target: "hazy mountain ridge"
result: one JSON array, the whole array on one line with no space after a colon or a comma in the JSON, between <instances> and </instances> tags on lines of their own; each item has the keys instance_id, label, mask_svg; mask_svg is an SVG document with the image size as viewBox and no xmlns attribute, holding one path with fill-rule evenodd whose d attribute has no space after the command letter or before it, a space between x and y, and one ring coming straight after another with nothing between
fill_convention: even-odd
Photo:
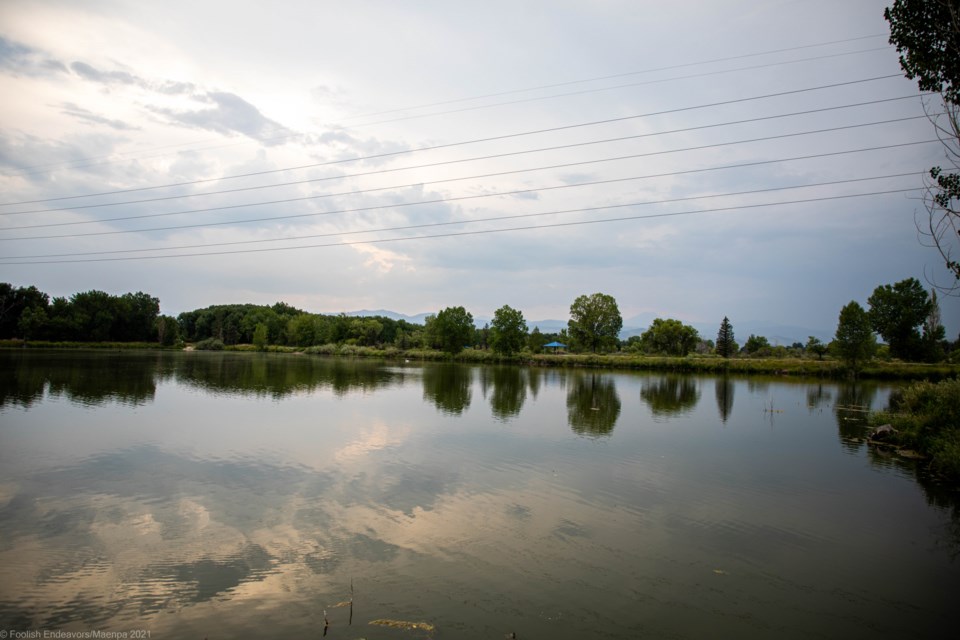
<instances>
[{"instance_id":1,"label":"hazy mountain ridge","mask_svg":"<svg viewBox=\"0 0 960 640\"><path fill-rule=\"evenodd\" d=\"M805 344L811 335L825 342L833 340L833 332L818 328L811 328L792 325L772 324L762 321L747 321L739 323L731 319L736 341L742 345L751 334L766 337L771 344L788 346L796 342ZM381 316L397 320L403 320L417 324L424 324L426 317L436 312L428 312L410 315L382 309L376 310L362 310L346 312L347 316L358 317ZM621 340L642 334L658 316L654 314L639 314L625 319L620 335ZM555 333L567 328L567 320L544 319L546 320L527 320L529 329L537 327L544 333ZM697 329L703 339L715 340L720 324L719 320L715 323L694 322L689 324ZM475 326L481 327L491 322L492 318L474 315Z\"/></svg>"}]
</instances>

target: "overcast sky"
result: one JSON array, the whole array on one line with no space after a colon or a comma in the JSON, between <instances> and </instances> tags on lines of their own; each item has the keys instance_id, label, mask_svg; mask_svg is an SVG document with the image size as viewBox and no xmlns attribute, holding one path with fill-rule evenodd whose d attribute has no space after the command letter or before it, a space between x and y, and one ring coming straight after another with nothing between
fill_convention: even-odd
<instances>
[{"instance_id":1,"label":"overcast sky","mask_svg":"<svg viewBox=\"0 0 960 640\"><path fill-rule=\"evenodd\" d=\"M15 1L0 2L0 280L65 296L95 288L117 294L141 290L158 297L168 315L219 303L289 303L315 313L384 308L411 315L460 304L481 317L508 303L530 319L567 319L571 302L580 294L602 292L615 296L624 316L647 315L718 324L722 318L834 330L840 308L852 299L865 304L874 287L908 278L947 280L937 253L918 242L915 221L926 219L919 192L923 172L944 159L914 83L903 78L882 15L886 0L766 2L727 0L665 3L640 1L230 2ZM960 332L960 302L940 299L949 338Z\"/></svg>"}]
</instances>

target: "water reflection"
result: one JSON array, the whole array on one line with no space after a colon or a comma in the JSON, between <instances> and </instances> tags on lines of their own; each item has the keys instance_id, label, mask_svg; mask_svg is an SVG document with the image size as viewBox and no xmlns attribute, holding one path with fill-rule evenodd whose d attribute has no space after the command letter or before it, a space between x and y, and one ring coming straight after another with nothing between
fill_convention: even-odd
<instances>
[{"instance_id":1,"label":"water reflection","mask_svg":"<svg viewBox=\"0 0 960 640\"><path fill-rule=\"evenodd\" d=\"M666 375L656 380L645 383L640 392L640 396L648 405L653 415L661 417L681 414L695 408L700 398L700 392L695 378L689 376L673 375Z\"/></svg>"},{"instance_id":2,"label":"water reflection","mask_svg":"<svg viewBox=\"0 0 960 640\"><path fill-rule=\"evenodd\" d=\"M862 447L869 428L868 421L869 411L874 404L878 391L878 386L875 382L865 381L839 383L836 388L836 400L834 407L840 441L845 450L849 452L856 452Z\"/></svg>"},{"instance_id":3,"label":"water reflection","mask_svg":"<svg viewBox=\"0 0 960 640\"><path fill-rule=\"evenodd\" d=\"M480 372L480 384L482 392L486 395L489 388L492 414L497 420L505 422L519 414L526 399L527 387L527 371L516 366L495 366L493 367L484 367Z\"/></svg>"},{"instance_id":4,"label":"water reflection","mask_svg":"<svg viewBox=\"0 0 960 640\"><path fill-rule=\"evenodd\" d=\"M735 385L727 375L716 378L715 383L715 391L718 409L721 420L725 425L733 409L734 395Z\"/></svg>"},{"instance_id":5,"label":"water reflection","mask_svg":"<svg viewBox=\"0 0 960 640\"><path fill-rule=\"evenodd\" d=\"M472 369L460 365L443 363L444 364L426 364L422 370L423 397L434 404L442 413L453 415L460 415L470 406L472 395Z\"/></svg>"},{"instance_id":6,"label":"water reflection","mask_svg":"<svg viewBox=\"0 0 960 640\"><path fill-rule=\"evenodd\" d=\"M576 434L594 437L610 436L621 412L621 403L614 380L608 375L596 373L574 373L569 383L567 398L568 420L570 427Z\"/></svg>"},{"instance_id":7,"label":"water reflection","mask_svg":"<svg viewBox=\"0 0 960 640\"><path fill-rule=\"evenodd\" d=\"M73 402L44 403L49 378L74 379L35 368L0 374L1 391L17 409L0 415L0 628L152 628L154 637L275 637L390 638L401 630L367 626L380 617L436 623L438 636L481 640L507 636L553 638L851 636L928 637L949 622L960 563L950 565L960 534L956 496L918 474L926 502L906 475L862 464L868 454L834 455L857 405L875 405L888 388L768 381L751 393L746 379L434 364L406 366L268 355L171 354L137 359L159 390L147 404L77 410ZM737 429L717 429L714 411L693 411L704 385L713 383L720 419L737 423ZM92 454L51 445L59 438L75 434L99 444ZM757 408L774 394L781 412L774 430ZM509 420L516 428L489 428L495 420ZM334 606L355 597L358 609ZM485 402L470 406L475 388Z\"/></svg>"},{"instance_id":8,"label":"water reflection","mask_svg":"<svg viewBox=\"0 0 960 640\"><path fill-rule=\"evenodd\" d=\"M357 390L370 391L403 381L403 369L389 369L372 362L354 359L330 358L307 356L278 356L271 354L194 354L184 354L177 369L177 380L209 391L271 396L278 399L299 392L309 392L321 389L331 389L338 397Z\"/></svg>"},{"instance_id":9,"label":"water reflection","mask_svg":"<svg viewBox=\"0 0 960 640\"><path fill-rule=\"evenodd\" d=\"M36 403L46 392L55 397L63 397L78 404L92 406L114 403L135 406L154 400L158 378L162 377L163 369L160 365L158 354L93 353L26 352L16 351L0 351L0 407L9 405L27 407Z\"/></svg>"}]
</instances>

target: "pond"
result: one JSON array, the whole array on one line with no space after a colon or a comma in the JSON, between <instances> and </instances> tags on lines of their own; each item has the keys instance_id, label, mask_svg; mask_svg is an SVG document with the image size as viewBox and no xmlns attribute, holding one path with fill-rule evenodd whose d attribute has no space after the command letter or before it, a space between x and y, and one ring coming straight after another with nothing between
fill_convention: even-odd
<instances>
[{"instance_id":1,"label":"pond","mask_svg":"<svg viewBox=\"0 0 960 640\"><path fill-rule=\"evenodd\" d=\"M960 566L960 511L955 493L925 478L907 461L886 457L863 444L865 409L885 407L891 385L623 372L344 360L277 354L130 352L0 352L0 630L134 632L153 638L297 637L360 638L736 638L934 637L952 628Z\"/></svg>"}]
</instances>

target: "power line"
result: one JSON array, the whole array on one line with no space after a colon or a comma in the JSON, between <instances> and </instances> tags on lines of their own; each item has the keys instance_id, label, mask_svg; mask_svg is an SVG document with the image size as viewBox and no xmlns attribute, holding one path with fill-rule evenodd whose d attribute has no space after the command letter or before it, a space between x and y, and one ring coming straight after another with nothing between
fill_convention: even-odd
<instances>
[{"instance_id":1,"label":"power line","mask_svg":"<svg viewBox=\"0 0 960 640\"><path fill-rule=\"evenodd\" d=\"M888 37L888 34L876 34L872 35L824 42L725 57L653 68L604 76L562 82L485 94L469 97L411 106L353 116L345 119L349 120L414 110L438 106L443 106L476 100L528 92L620 78L644 74L736 60L820 47L883 37Z\"/></svg>"},{"instance_id":2,"label":"power line","mask_svg":"<svg viewBox=\"0 0 960 640\"><path fill-rule=\"evenodd\" d=\"M334 232L275 238L262 238L246 240L160 247L51 254L8 256L8 260L18 260L77 256L108 255L153 252L266 243L271 242L284 242L325 237L405 230L516 219L522 219L572 213L582 213L600 210L664 204L714 198L730 197L845 184L923 175L923 171L909 172L795 185L773 187L735 192L719 193L674 198L651 201L644 201L543 212L489 217L371 229Z\"/></svg>"},{"instance_id":3,"label":"power line","mask_svg":"<svg viewBox=\"0 0 960 640\"><path fill-rule=\"evenodd\" d=\"M860 51L834 54L781 62L762 64L726 70L718 70L668 78L657 79L612 86L521 99L429 113L404 116L383 120L354 124L354 128L363 127L438 116L492 108L554 99L648 85L721 75L811 61L890 49L892 47L887 46Z\"/></svg>"},{"instance_id":4,"label":"power line","mask_svg":"<svg viewBox=\"0 0 960 640\"><path fill-rule=\"evenodd\" d=\"M240 187L200 193L169 196L43 209L37 209L8 212L0 212L2 216L73 211L203 197L338 180L457 164L588 146L733 125L757 122L844 108L833 107L705 125L583 142L443 161L334 176L330 176L263 185ZM658 153L672 153L721 146L805 135L927 118L937 113L892 119L755 139L658 152L644 155L654 155ZM0 230L44 227L77 224L89 224L97 221L57 223L5 228ZM168 213L121 217L98 220L104 222L170 215L177 215ZM859 106L912 98L917 96L900 97L854 104ZM191 213L204 210L189 210L181 213ZM255 206L256 203L238 206ZM262 204L276 204L275 201ZM590 162L601 162L605 160L596 160ZM533 168L527 171L538 170Z\"/></svg>"},{"instance_id":5,"label":"power line","mask_svg":"<svg viewBox=\"0 0 960 640\"><path fill-rule=\"evenodd\" d=\"M278 247L168 255L80 259L72 260L53 260L18 262L0 262L3 266L51 264L68 264L94 262L104 262L165 259L260 253L370 244L380 244L393 242L500 233L528 230L536 230L648 219L684 216L697 214L745 210L750 209L817 202L919 191L923 190L915 187L911 188L841 195L746 205L654 214L648 214L610 218L505 228L467 231L421 236L410 236L284 247Z\"/></svg>"},{"instance_id":6,"label":"power line","mask_svg":"<svg viewBox=\"0 0 960 640\"><path fill-rule=\"evenodd\" d=\"M854 85L895 78L901 78L900 74L888 74L861 79L772 93L657 111L560 126L449 143L440 144L350 158L247 173L151 186L53 198L1 203L0 206L11 206L117 194L139 192L156 189L190 186L212 182L268 175L290 171L330 166L352 162L380 159L408 154L529 136L613 123L715 107L726 106L748 102Z\"/></svg>"},{"instance_id":7,"label":"power line","mask_svg":"<svg viewBox=\"0 0 960 640\"><path fill-rule=\"evenodd\" d=\"M701 173L712 171L759 166L777 163L821 158L934 143L940 143L939 139L927 140L799 156L678 171L602 180L475 195L454 197L408 203L400 203L331 211L256 218L251 219L136 229L39 236L27 236L16 238L0 238L0 242L114 235L210 227L296 219L343 213L349 213L397 207L450 202L507 195L514 195L604 184L610 184L638 180Z\"/></svg>"},{"instance_id":8,"label":"power line","mask_svg":"<svg viewBox=\"0 0 960 640\"><path fill-rule=\"evenodd\" d=\"M550 84L434 103L410 107L394 109L342 118L342 122L387 114L458 103L474 100L587 83L677 69L801 50L883 37L883 34L852 38L732 56L598 77ZM106 154L73 161L64 161L31 166L18 173L5 175L13 177L30 176L46 173L46 168L68 165L72 168L78 168L109 164L114 164L114 160L99 162L86 162L86 160L97 160L101 158L111 158L116 154ZM889 46L864 50L831 54L809 58L771 63L762 66L774 66L872 52L892 48ZM281 141L306 135L302 133L284 135L199 148L199 150L215 149L255 142L264 143ZM153 150L190 146L198 142L190 142L154 147ZM730 70L723 70L711 73L727 73L754 69L760 67L748 67ZM138 160L166 156L170 154L165 153L149 156L138 156ZM609 87L595 89L596 92L612 89ZM450 112L441 112L427 115L442 115ZM697 76L684 76L676 79L685 79ZM129 156L134 154L128 153L118 155ZM210 138L202 142L217 140ZM41 171L30 171L33 169L44 169ZM548 96L542 99L559 96ZM375 123L365 123L363 126Z\"/></svg>"}]
</instances>

